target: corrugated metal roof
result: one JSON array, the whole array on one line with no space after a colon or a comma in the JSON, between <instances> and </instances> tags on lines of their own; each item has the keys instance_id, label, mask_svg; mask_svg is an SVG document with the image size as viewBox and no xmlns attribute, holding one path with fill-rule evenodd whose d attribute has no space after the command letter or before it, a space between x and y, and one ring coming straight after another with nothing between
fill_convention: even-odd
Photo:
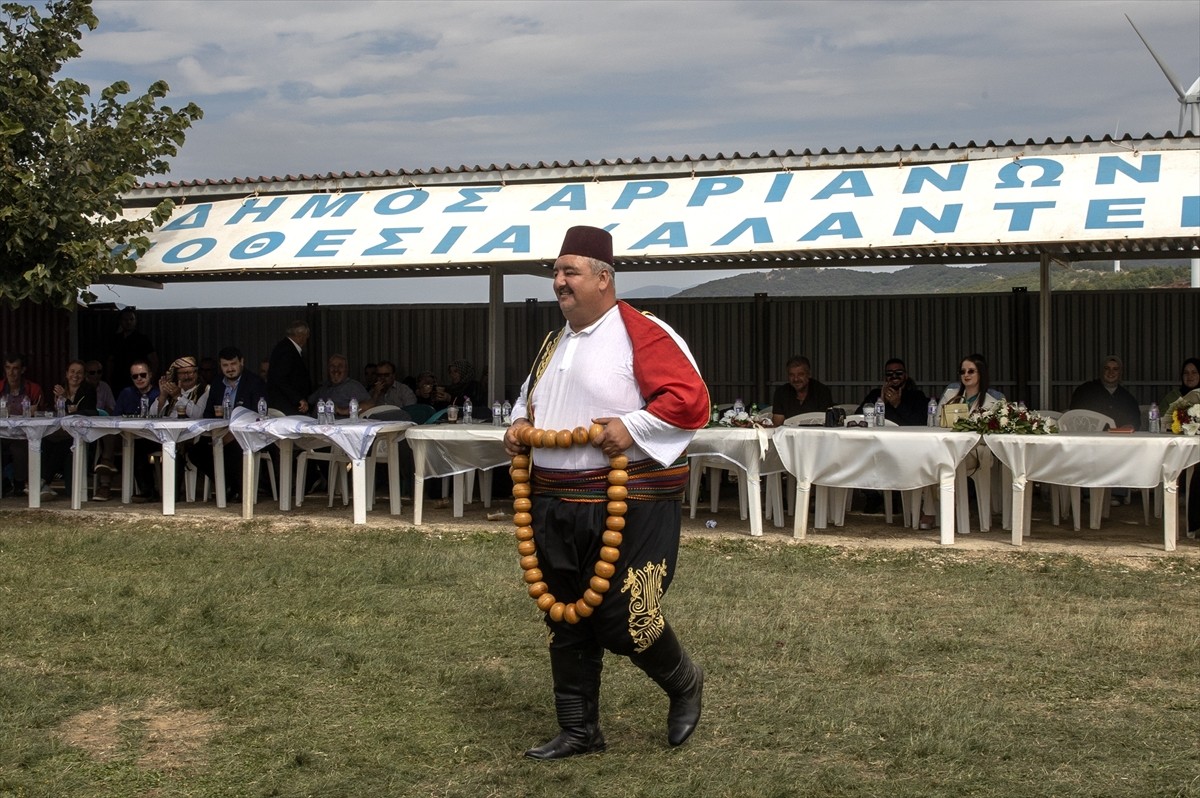
<instances>
[{"instance_id":1,"label":"corrugated metal roof","mask_svg":"<svg viewBox=\"0 0 1200 798\"><path fill-rule=\"evenodd\" d=\"M1136 151L1139 145L1153 144L1158 149L1200 149L1200 135L1190 133L1180 136L1168 132L1158 136L1091 137L1036 140L995 142L919 146L827 149L743 154L715 155L624 158L527 164L460 165L424 169L267 176L144 183L124 196L128 206L152 204L167 198L203 198L242 197L257 191L273 194L338 190L443 185L459 183L495 183L617 178L633 175L650 176L702 174L799 168L842 168L848 165L906 164L1028 156L1032 147L1042 154L1105 151Z\"/></svg>"}]
</instances>

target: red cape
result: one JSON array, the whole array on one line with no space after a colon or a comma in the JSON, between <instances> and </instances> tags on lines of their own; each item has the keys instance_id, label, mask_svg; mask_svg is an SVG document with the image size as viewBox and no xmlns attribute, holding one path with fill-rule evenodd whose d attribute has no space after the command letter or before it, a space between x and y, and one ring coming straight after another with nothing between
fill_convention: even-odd
<instances>
[{"instance_id":1,"label":"red cape","mask_svg":"<svg viewBox=\"0 0 1200 798\"><path fill-rule=\"evenodd\" d=\"M706 385L697 369L673 337L664 328L623 301L618 301L619 310L633 347L633 371L648 411L657 418L682 429L701 429L708 423L710 416L710 401Z\"/></svg>"}]
</instances>

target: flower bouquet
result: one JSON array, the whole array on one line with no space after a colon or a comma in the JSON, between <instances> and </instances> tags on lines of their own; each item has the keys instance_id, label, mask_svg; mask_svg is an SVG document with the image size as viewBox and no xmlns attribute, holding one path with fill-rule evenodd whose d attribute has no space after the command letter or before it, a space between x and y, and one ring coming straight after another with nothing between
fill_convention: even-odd
<instances>
[{"instance_id":1,"label":"flower bouquet","mask_svg":"<svg viewBox=\"0 0 1200 798\"><path fill-rule=\"evenodd\" d=\"M953 429L957 431L971 431L983 434L1051 434L1058 431L1053 419L1045 418L1015 403L999 400L986 409L971 412L968 417L955 422Z\"/></svg>"},{"instance_id":2,"label":"flower bouquet","mask_svg":"<svg viewBox=\"0 0 1200 798\"><path fill-rule=\"evenodd\" d=\"M1200 435L1200 391L1192 391L1169 405L1163 426L1165 430L1175 434L1194 435Z\"/></svg>"},{"instance_id":3,"label":"flower bouquet","mask_svg":"<svg viewBox=\"0 0 1200 798\"><path fill-rule=\"evenodd\" d=\"M723 412L717 426L745 428L769 428L773 426L771 414L752 414L744 410L738 411L731 409Z\"/></svg>"}]
</instances>

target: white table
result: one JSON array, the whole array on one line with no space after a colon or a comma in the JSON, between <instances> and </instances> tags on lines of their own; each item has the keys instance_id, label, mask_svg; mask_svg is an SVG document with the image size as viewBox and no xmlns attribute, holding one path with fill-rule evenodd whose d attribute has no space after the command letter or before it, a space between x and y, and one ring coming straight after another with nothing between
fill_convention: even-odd
<instances>
[{"instance_id":1,"label":"white table","mask_svg":"<svg viewBox=\"0 0 1200 798\"><path fill-rule=\"evenodd\" d=\"M413 452L414 464L414 525L422 524L424 488L426 478L454 477L453 508L454 517L463 517L467 478L477 469L485 472L481 489L485 497L485 504L490 498L490 481L488 472L497 467L509 465L511 461L502 444L506 427L484 424L459 424L422 425L409 430L406 438Z\"/></svg>"},{"instance_id":2,"label":"white table","mask_svg":"<svg viewBox=\"0 0 1200 798\"><path fill-rule=\"evenodd\" d=\"M709 427L697 431L687 449L689 459L716 457L733 464L744 478L747 504L746 510L750 524L750 534L757 537L763 535L763 516L760 491L761 478L765 475L782 472L784 467L773 444L773 429L725 427ZM691 519L696 517L696 504L691 482L699 478L699 470L689 477L689 510ZM776 507L773 515L776 526L782 527L784 522L782 507Z\"/></svg>"},{"instance_id":3,"label":"white table","mask_svg":"<svg viewBox=\"0 0 1200 798\"><path fill-rule=\"evenodd\" d=\"M175 515L178 444L207 434L213 436L217 506L225 507L225 482L222 437L228 425L223 419L155 418L130 418L102 416L69 416L61 419L62 426L73 438L73 469L71 509L80 509L86 495L86 443L92 443L107 435L118 434L122 436L121 502L127 504L131 502L133 483L134 438L138 437L158 442L162 447L162 511L164 515Z\"/></svg>"},{"instance_id":4,"label":"white table","mask_svg":"<svg viewBox=\"0 0 1200 798\"><path fill-rule=\"evenodd\" d=\"M948 545L954 542L956 472L961 462L980 440L978 433L924 427L840 428L808 427L781 427L774 432L774 442L784 467L797 478L794 537L806 537L811 490L814 485L885 490L912 490L936 483L940 490L940 543Z\"/></svg>"},{"instance_id":5,"label":"white table","mask_svg":"<svg viewBox=\"0 0 1200 798\"><path fill-rule=\"evenodd\" d=\"M28 444L28 471L26 483L28 490L28 506L35 509L41 507L41 450L43 438L59 429L62 419L53 417L38 416L27 418L18 416L0 419L0 437L15 440L26 440Z\"/></svg>"},{"instance_id":6,"label":"white table","mask_svg":"<svg viewBox=\"0 0 1200 798\"><path fill-rule=\"evenodd\" d=\"M1162 485L1167 498L1163 511L1164 546L1167 551L1176 550L1177 519L1176 482L1183 469L1200 462L1200 437L1145 433L1117 434L1100 432L1044 435L983 435L987 445L1012 474L1012 544L1019 546L1026 535L1032 491L1026 487L1036 481L1068 486L1152 488Z\"/></svg>"},{"instance_id":7,"label":"white table","mask_svg":"<svg viewBox=\"0 0 1200 798\"><path fill-rule=\"evenodd\" d=\"M252 518L256 491L256 454L271 443L278 443L280 451L279 507L281 511L291 510L292 474L292 455L295 444L311 449L334 445L347 455L352 466L353 524L365 524L367 507L367 459L377 439L386 441L389 478L390 513L398 516L401 507L399 441L415 424L410 421L354 420L343 419L331 424L321 424L307 416L295 416L259 418L254 411L245 408L236 408L229 429L242 447L244 456L242 497L244 518Z\"/></svg>"}]
</instances>

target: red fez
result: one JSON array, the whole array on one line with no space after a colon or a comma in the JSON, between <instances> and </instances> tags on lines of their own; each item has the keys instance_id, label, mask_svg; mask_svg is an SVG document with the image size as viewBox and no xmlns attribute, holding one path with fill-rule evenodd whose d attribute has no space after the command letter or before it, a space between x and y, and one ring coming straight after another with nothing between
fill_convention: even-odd
<instances>
[{"instance_id":1,"label":"red fez","mask_svg":"<svg viewBox=\"0 0 1200 798\"><path fill-rule=\"evenodd\" d=\"M567 231L558 257L566 255L573 255L596 259L610 265L613 264L613 251L611 234L607 231L599 228L588 226L574 226Z\"/></svg>"}]
</instances>

